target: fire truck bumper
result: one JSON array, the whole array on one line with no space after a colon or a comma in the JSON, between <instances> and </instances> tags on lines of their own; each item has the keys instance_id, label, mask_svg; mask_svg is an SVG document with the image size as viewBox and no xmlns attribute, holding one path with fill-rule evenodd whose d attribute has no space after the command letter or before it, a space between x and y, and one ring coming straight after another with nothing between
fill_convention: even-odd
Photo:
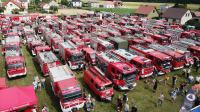
<instances>
[{"instance_id":1,"label":"fire truck bumper","mask_svg":"<svg viewBox=\"0 0 200 112\"><path fill-rule=\"evenodd\" d=\"M181 69L185 66L181 66L179 67L175 67L172 69L176 70Z\"/></svg>"},{"instance_id":2,"label":"fire truck bumper","mask_svg":"<svg viewBox=\"0 0 200 112\"><path fill-rule=\"evenodd\" d=\"M125 90L130 90L134 89L137 85L138 84L134 82L133 84L124 86L119 86L119 89L122 90L127 91Z\"/></svg>"},{"instance_id":3,"label":"fire truck bumper","mask_svg":"<svg viewBox=\"0 0 200 112\"><path fill-rule=\"evenodd\" d=\"M154 73L152 71L151 73L143 75L140 76L143 78L145 78L150 76Z\"/></svg>"},{"instance_id":4,"label":"fire truck bumper","mask_svg":"<svg viewBox=\"0 0 200 112\"><path fill-rule=\"evenodd\" d=\"M25 72L16 74L11 75L7 72L8 77L11 78L17 77L20 76L25 76L27 74L27 70L25 68Z\"/></svg>"},{"instance_id":5,"label":"fire truck bumper","mask_svg":"<svg viewBox=\"0 0 200 112\"><path fill-rule=\"evenodd\" d=\"M64 108L61 103L60 101L60 105L62 112L72 112L73 109L77 109L80 110L78 109L83 108L84 104L84 102L78 105L72 106L74 107Z\"/></svg>"}]
</instances>

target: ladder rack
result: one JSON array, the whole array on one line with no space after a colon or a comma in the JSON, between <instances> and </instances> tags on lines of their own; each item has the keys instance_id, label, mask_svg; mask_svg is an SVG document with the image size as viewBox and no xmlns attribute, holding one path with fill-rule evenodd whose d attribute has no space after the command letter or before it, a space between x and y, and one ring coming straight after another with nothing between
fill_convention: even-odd
<instances>
[{"instance_id":1,"label":"ladder rack","mask_svg":"<svg viewBox=\"0 0 200 112\"><path fill-rule=\"evenodd\" d=\"M94 69L90 69L90 73L91 71L96 77L100 78L100 80L106 83L107 82L104 76L104 74L100 69L95 66ZM97 75L98 72L100 75Z\"/></svg>"}]
</instances>

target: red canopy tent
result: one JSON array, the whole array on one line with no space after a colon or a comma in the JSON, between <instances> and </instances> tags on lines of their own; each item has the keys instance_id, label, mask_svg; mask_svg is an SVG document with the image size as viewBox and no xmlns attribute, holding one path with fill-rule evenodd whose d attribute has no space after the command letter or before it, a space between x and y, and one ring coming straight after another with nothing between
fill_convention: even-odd
<instances>
[{"instance_id":1,"label":"red canopy tent","mask_svg":"<svg viewBox=\"0 0 200 112\"><path fill-rule=\"evenodd\" d=\"M35 92L33 86L25 86L23 87L13 87L0 90L0 111L7 112L19 110L19 109L23 109L28 107L32 107L36 105L37 105L37 100Z\"/></svg>"},{"instance_id":2,"label":"red canopy tent","mask_svg":"<svg viewBox=\"0 0 200 112\"><path fill-rule=\"evenodd\" d=\"M6 79L4 78L0 78L0 90L6 88L7 88Z\"/></svg>"}]
</instances>

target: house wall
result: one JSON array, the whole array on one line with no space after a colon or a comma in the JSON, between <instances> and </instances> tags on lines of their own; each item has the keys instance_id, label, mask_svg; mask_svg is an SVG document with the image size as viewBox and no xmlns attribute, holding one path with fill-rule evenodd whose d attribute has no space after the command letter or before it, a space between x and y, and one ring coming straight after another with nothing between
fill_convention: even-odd
<instances>
[{"instance_id":1,"label":"house wall","mask_svg":"<svg viewBox=\"0 0 200 112\"><path fill-rule=\"evenodd\" d=\"M106 4L105 3L104 8L115 8L114 4Z\"/></svg>"},{"instance_id":2,"label":"house wall","mask_svg":"<svg viewBox=\"0 0 200 112\"><path fill-rule=\"evenodd\" d=\"M190 11L188 10L181 19L180 24L184 25L188 20L192 19L192 15Z\"/></svg>"},{"instance_id":3,"label":"house wall","mask_svg":"<svg viewBox=\"0 0 200 112\"><path fill-rule=\"evenodd\" d=\"M73 7L82 7L82 2L72 2Z\"/></svg>"},{"instance_id":4,"label":"house wall","mask_svg":"<svg viewBox=\"0 0 200 112\"><path fill-rule=\"evenodd\" d=\"M5 7L4 14L12 14L12 10L15 9L21 9L13 3L11 2L9 2Z\"/></svg>"},{"instance_id":5,"label":"house wall","mask_svg":"<svg viewBox=\"0 0 200 112\"><path fill-rule=\"evenodd\" d=\"M159 15L156 9L155 9L150 13L149 13L147 17L149 18L158 17Z\"/></svg>"}]
</instances>

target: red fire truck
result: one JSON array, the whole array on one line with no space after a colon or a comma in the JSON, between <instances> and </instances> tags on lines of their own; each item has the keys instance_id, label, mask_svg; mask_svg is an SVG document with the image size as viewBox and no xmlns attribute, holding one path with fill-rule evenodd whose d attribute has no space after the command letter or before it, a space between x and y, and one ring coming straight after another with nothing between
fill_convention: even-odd
<instances>
[{"instance_id":1,"label":"red fire truck","mask_svg":"<svg viewBox=\"0 0 200 112\"><path fill-rule=\"evenodd\" d=\"M50 77L52 89L56 97L57 96L60 100L60 105L62 112L72 112L74 110L82 108L84 106L85 100L83 96L82 91L77 79L76 78L73 73L68 67L67 65L63 65L61 66L50 68Z\"/></svg>"},{"instance_id":2,"label":"red fire truck","mask_svg":"<svg viewBox=\"0 0 200 112\"><path fill-rule=\"evenodd\" d=\"M188 48L185 48L178 46L174 44L170 44L172 45L165 46L165 47L177 52L183 55L184 55L185 66L187 66L191 64L194 64L194 61L192 56L189 50L186 49Z\"/></svg>"},{"instance_id":3,"label":"red fire truck","mask_svg":"<svg viewBox=\"0 0 200 112\"><path fill-rule=\"evenodd\" d=\"M35 55L38 55L40 52L51 51L51 49L48 45L44 45L42 46L38 46L33 49L33 53L35 53Z\"/></svg>"},{"instance_id":4,"label":"red fire truck","mask_svg":"<svg viewBox=\"0 0 200 112\"><path fill-rule=\"evenodd\" d=\"M91 48L87 47L88 48L83 48L82 51L85 57L85 61L91 65L95 65L96 63L96 51Z\"/></svg>"},{"instance_id":5,"label":"red fire truck","mask_svg":"<svg viewBox=\"0 0 200 112\"><path fill-rule=\"evenodd\" d=\"M129 51L137 52L137 53L146 57L152 60L152 62L156 68L159 72L160 75L167 73L169 73L171 70L171 57L167 55L160 52L156 51L152 49L150 49L140 45L134 45L129 47Z\"/></svg>"},{"instance_id":6,"label":"red fire truck","mask_svg":"<svg viewBox=\"0 0 200 112\"><path fill-rule=\"evenodd\" d=\"M50 35L47 35L46 34L45 39L48 44L53 50L55 52L59 52L58 44L64 42L64 39L59 35L55 33L51 33Z\"/></svg>"},{"instance_id":7,"label":"red fire truck","mask_svg":"<svg viewBox=\"0 0 200 112\"><path fill-rule=\"evenodd\" d=\"M102 53L104 52L97 54L97 58L96 59L97 65L106 75L113 83L115 87L119 88L121 90L129 90L133 89L136 85L134 82L136 75L136 68L131 64L127 62L122 62L119 58L115 56L110 52Z\"/></svg>"},{"instance_id":8,"label":"red fire truck","mask_svg":"<svg viewBox=\"0 0 200 112\"><path fill-rule=\"evenodd\" d=\"M69 40L65 42L59 44L59 54L64 61L69 64L70 68L73 70L80 69L84 67L84 60L83 62L84 58L83 54L78 48L77 50L77 46Z\"/></svg>"},{"instance_id":9,"label":"red fire truck","mask_svg":"<svg viewBox=\"0 0 200 112\"><path fill-rule=\"evenodd\" d=\"M6 68L8 77L11 78L15 77L20 76L26 75L27 71L25 63L24 57L20 56L7 56L5 57L6 63Z\"/></svg>"},{"instance_id":10,"label":"red fire truck","mask_svg":"<svg viewBox=\"0 0 200 112\"><path fill-rule=\"evenodd\" d=\"M41 70L42 71L44 76L48 76L49 74L49 69L53 67L59 66L60 64L60 62L58 58L57 58L53 52L49 51L45 52L40 52L37 56L37 60L40 66Z\"/></svg>"},{"instance_id":11,"label":"red fire truck","mask_svg":"<svg viewBox=\"0 0 200 112\"><path fill-rule=\"evenodd\" d=\"M129 52L123 49L119 49L117 50L113 50L112 53L113 53L123 60L124 61L128 62L134 65L135 66L136 66L138 72L136 78L137 81L139 78L143 78L148 77L152 75L154 70L154 67L151 60L145 57L137 55L137 53L135 52Z\"/></svg>"},{"instance_id":12,"label":"red fire truck","mask_svg":"<svg viewBox=\"0 0 200 112\"><path fill-rule=\"evenodd\" d=\"M117 37L121 36L121 33L116 30L112 28L109 28L108 30L108 28L104 31L107 31L109 35L113 37Z\"/></svg>"},{"instance_id":13,"label":"red fire truck","mask_svg":"<svg viewBox=\"0 0 200 112\"><path fill-rule=\"evenodd\" d=\"M3 47L2 48L2 53L5 54L3 53L7 50L11 50L12 49L17 50L18 49L19 51L21 44L21 42L19 36L8 36L8 38L7 36L5 40L2 40Z\"/></svg>"},{"instance_id":14,"label":"red fire truck","mask_svg":"<svg viewBox=\"0 0 200 112\"><path fill-rule=\"evenodd\" d=\"M185 56L175 51L171 50L164 46L157 44L150 44L149 47L153 49L161 52L167 55L172 57L171 63L174 70L180 69L184 67L185 62L184 57Z\"/></svg>"},{"instance_id":15,"label":"red fire truck","mask_svg":"<svg viewBox=\"0 0 200 112\"><path fill-rule=\"evenodd\" d=\"M35 56L36 55L35 50L36 47L39 46L44 46L44 43L40 40L34 40L28 43L28 47L33 56Z\"/></svg>"},{"instance_id":16,"label":"red fire truck","mask_svg":"<svg viewBox=\"0 0 200 112\"><path fill-rule=\"evenodd\" d=\"M94 50L99 51L106 51L114 49L114 45L106 40L101 39L97 37L93 37L92 39L91 37L91 46Z\"/></svg>"},{"instance_id":17,"label":"red fire truck","mask_svg":"<svg viewBox=\"0 0 200 112\"><path fill-rule=\"evenodd\" d=\"M111 101L114 94L113 86L112 83L105 75L100 69L95 66L93 67L89 67L86 71L85 69L83 79L84 81L95 94L102 100L106 100Z\"/></svg>"}]
</instances>

